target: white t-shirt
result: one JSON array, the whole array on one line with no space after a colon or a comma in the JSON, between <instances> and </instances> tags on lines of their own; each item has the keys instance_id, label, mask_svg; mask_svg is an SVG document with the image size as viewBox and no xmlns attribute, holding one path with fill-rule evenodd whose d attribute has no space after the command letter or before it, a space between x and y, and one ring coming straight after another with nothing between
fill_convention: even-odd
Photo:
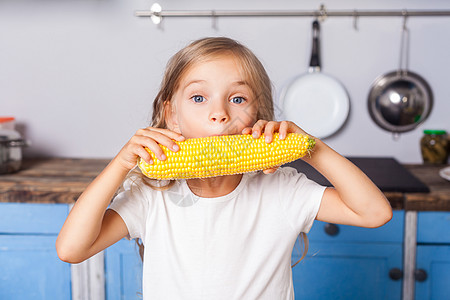
<instances>
[{"instance_id":1,"label":"white t-shirt","mask_svg":"<svg viewBox=\"0 0 450 300\"><path fill-rule=\"evenodd\" d=\"M244 174L240 183L230 194L215 198L201 198L191 192L185 180L178 180L173 187L165 191L158 191L141 183L141 179L128 180L124 185L125 190L117 195L110 207L123 218L129 232L129 238L141 238L145 246L143 270L143 290L144 300L153 299L187 300L216 299L265 299L270 300L281 299L292 300L294 296L291 267L291 256L295 241L300 232L308 233L317 214L325 187L318 185L290 167L284 167L269 175L260 172Z\"/></svg>"}]
</instances>

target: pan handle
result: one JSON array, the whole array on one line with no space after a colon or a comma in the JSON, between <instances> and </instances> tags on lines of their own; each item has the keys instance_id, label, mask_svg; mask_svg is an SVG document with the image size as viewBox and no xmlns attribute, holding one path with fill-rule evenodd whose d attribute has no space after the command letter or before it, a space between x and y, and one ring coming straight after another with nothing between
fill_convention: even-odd
<instances>
[{"instance_id":1,"label":"pan handle","mask_svg":"<svg viewBox=\"0 0 450 300\"><path fill-rule=\"evenodd\" d=\"M409 48L410 44L409 37L409 30L406 25L407 17L405 13L403 24L401 37L400 52L400 57L399 68L397 74L401 75L402 76L406 76L408 72L409 66Z\"/></svg>"},{"instance_id":2,"label":"pan handle","mask_svg":"<svg viewBox=\"0 0 450 300\"><path fill-rule=\"evenodd\" d=\"M314 20L312 24L312 38L313 36L312 49L310 63L310 70L316 71L320 71L320 66L321 68L320 61L320 27L319 22L318 20Z\"/></svg>"}]
</instances>

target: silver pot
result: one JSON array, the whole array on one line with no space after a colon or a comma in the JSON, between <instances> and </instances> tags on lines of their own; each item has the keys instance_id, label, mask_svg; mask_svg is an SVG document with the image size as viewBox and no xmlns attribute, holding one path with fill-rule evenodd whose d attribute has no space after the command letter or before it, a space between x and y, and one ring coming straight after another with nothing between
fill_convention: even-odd
<instances>
[{"instance_id":1,"label":"silver pot","mask_svg":"<svg viewBox=\"0 0 450 300\"><path fill-rule=\"evenodd\" d=\"M371 87L368 98L368 107L370 115L376 124L382 128L395 134L412 130L427 119L431 111L433 104L433 95L430 87L426 80L419 75L408 70L409 42L409 33L406 27L406 19L404 20L401 42L399 70L390 72L379 77L375 80Z\"/></svg>"},{"instance_id":2,"label":"silver pot","mask_svg":"<svg viewBox=\"0 0 450 300\"><path fill-rule=\"evenodd\" d=\"M393 71L377 78L372 86L369 96L369 111L372 118L378 126L386 130L395 133L406 132L415 129L418 125L426 120L431 111L433 103L433 97L431 89L427 82L418 74L411 72L404 73Z\"/></svg>"},{"instance_id":3,"label":"silver pot","mask_svg":"<svg viewBox=\"0 0 450 300\"><path fill-rule=\"evenodd\" d=\"M28 143L22 139L12 139L7 136L0 136L0 174L11 173L18 171L20 169L22 160L22 147L26 147Z\"/></svg>"}]
</instances>

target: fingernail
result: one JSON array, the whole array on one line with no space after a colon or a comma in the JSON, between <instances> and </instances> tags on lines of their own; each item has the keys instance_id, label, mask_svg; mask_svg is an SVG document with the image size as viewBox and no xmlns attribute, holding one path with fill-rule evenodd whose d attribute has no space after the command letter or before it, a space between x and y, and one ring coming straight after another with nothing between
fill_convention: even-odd
<instances>
[{"instance_id":1,"label":"fingernail","mask_svg":"<svg viewBox=\"0 0 450 300\"><path fill-rule=\"evenodd\" d=\"M178 151L179 150L179 146L176 144L172 147L174 151Z\"/></svg>"},{"instance_id":2,"label":"fingernail","mask_svg":"<svg viewBox=\"0 0 450 300\"><path fill-rule=\"evenodd\" d=\"M265 142L268 143L270 143L271 139L269 136L266 136L265 138Z\"/></svg>"},{"instance_id":3,"label":"fingernail","mask_svg":"<svg viewBox=\"0 0 450 300\"><path fill-rule=\"evenodd\" d=\"M255 130L252 134L253 138L258 138L258 132L256 131Z\"/></svg>"},{"instance_id":4,"label":"fingernail","mask_svg":"<svg viewBox=\"0 0 450 300\"><path fill-rule=\"evenodd\" d=\"M166 155L164 154L163 153L160 157L160 160L165 160L166 159Z\"/></svg>"}]
</instances>

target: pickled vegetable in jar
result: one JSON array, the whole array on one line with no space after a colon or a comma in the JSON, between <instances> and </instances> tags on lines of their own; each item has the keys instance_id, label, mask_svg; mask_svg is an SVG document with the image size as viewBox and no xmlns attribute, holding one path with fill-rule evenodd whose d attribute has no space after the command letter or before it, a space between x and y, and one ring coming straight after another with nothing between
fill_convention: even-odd
<instances>
[{"instance_id":1,"label":"pickled vegetable in jar","mask_svg":"<svg viewBox=\"0 0 450 300\"><path fill-rule=\"evenodd\" d=\"M420 143L422 156L424 163L439 164L445 164L447 161L449 153L449 142L446 130L424 130L424 136L421 138Z\"/></svg>"}]
</instances>

